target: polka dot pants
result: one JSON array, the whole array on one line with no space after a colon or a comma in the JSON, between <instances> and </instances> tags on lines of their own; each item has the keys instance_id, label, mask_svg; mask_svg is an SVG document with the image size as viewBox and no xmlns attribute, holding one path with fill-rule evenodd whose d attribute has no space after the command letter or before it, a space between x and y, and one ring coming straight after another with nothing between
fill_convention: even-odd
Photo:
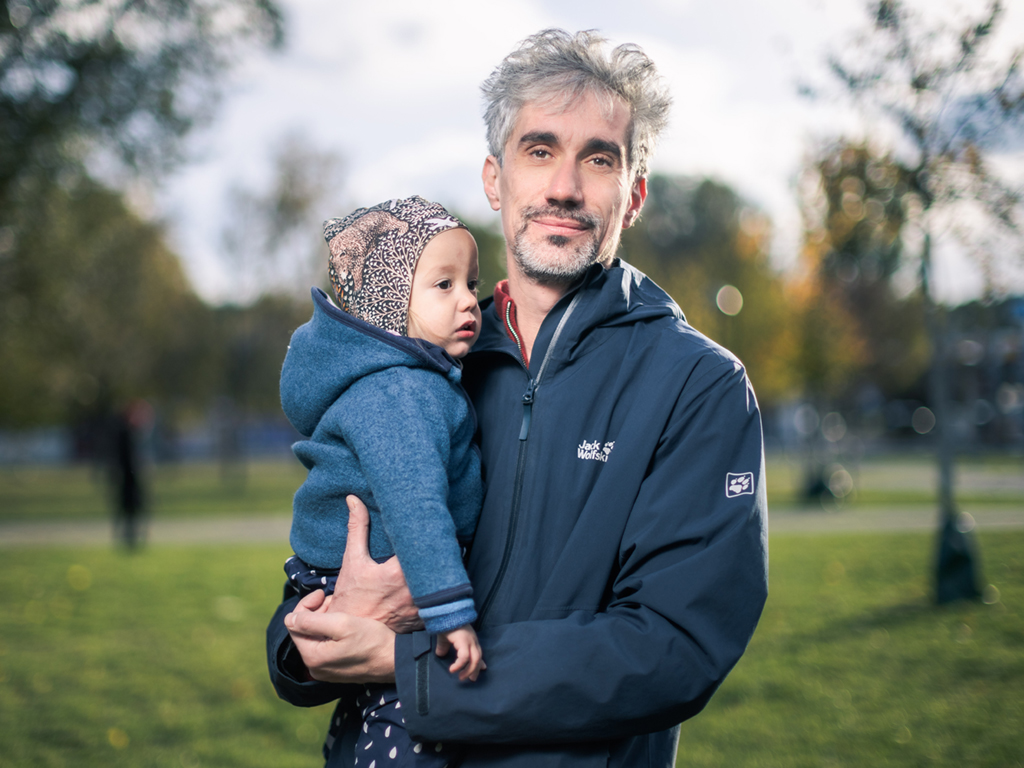
<instances>
[{"instance_id":1,"label":"polka dot pants","mask_svg":"<svg viewBox=\"0 0 1024 768\"><path fill-rule=\"evenodd\" d=\"M405 728L401 702L394 687L376 686L366 689L356 702L364 720L356 745L355 767L360 768L398 768L402 767L431 768L447 768L455 755L440 742L419 742L412 739Z\"/></svg>"}]
</instances>

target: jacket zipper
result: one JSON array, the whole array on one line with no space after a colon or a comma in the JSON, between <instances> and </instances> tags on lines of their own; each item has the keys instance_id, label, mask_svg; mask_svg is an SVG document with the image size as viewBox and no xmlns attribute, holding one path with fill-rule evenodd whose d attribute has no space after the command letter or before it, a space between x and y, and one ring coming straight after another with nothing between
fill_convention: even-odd
<instances>
[{"instance_id":1,"label":"jacket zipper","mask_svg":"<svg viewBox=\"0 0 1024 768\"><path fill-rule=\"evenodd\" d=\"M512 302L509 300L506 305L505 314L505 323L507 331L511 335L517 346L521 359L526 366L527 364L527 359L521 338L511 319Z\"/></svg>"},{"instance_id":2,"label":"jacket zipper","mask_svg":"<svg viewBox=\"0 0 1024 768\"><path fill-rule=\"evenodd\" d=\"M500 587L509 566L517 528L520 508L526 453L532 418L532 410L537 390L564 328L583 292L577 292L557 325L536 377L531 379L522 398L523 414L519 436L519 442L511 511L502 559L494 582L480 609L478 625L482 623Z\"/></svg>"}]
</instances>

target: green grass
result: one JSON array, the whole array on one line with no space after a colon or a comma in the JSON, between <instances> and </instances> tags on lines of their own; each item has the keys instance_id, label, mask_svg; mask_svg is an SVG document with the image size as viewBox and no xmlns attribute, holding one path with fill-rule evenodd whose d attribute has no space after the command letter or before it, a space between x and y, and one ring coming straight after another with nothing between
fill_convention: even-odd
<instances>
[{"instance_id":1,"label":"green grass","mask_svg":"<svg viewBox=\"0 0 1024 768\"><path fill-rule=\"evenodd\" d=\"M931 605L929 580L933 538L919 533L774 537L771 542L771 590L765 613L748 651L703 714L683 725L679 765L814 768L825 766L1024 766L1020 734L1024 705L1019 682L1024 678L1024 619L1019 608L1024 597L1024 532L981 533L979 540L990 603L966 603L938 608Z\"/></svg>"},{"instance_id":2,"label":"green grass","mask_svg":"<svg viewBox=\"0 0 1024 768\"><path fill-rule=\"evenodd\" d=\"M158 547L132 554L99 548L80 551L61 549L6 550L0 586L0 766L174 766L264 766L276 768L316 766L330 711L295 709L276 698L266 672L263 630L279 599L283 578L280 566L289 551L282 546L211 548Z\"/></svg>"},{"instance_id":3,"label":"green grass","mask_svg":"<svg viewBox=\"0 0 1024 768\"><path fill-rule=\"evenodd\" d=\"M1020 724L1024 719L1020 682L1024 677L1024 530L979 534L986 580L999 589L997 602L933 608L928 592L933 536L913 533L774 536L771 542L771 595L749 651L702 714L682 726L680 766L865 766L1021 766ZM289 551L282 546L148 547L133 555L115 549L5 549L0 585L0 766L149 767L320 766L319 744L329 716L328 709L298 710L277 699L266 678L262 629L278 601L282 561Z\"/></svg>"},{"instance_id":4,"label":"green grass","mask_svg":"<svg viewBox=\"0 0 1024 768\"><path fill-rule=\"evenodd\" d=\"M222 474L218 464L189 463L154 466L147 474L150 508L154 516L165 517L290 513L293 493L305 478L305 470L295 459L249 462L244 471ZM104 475L87 466L0 467L0 520L94 519L108 516L111 512L110 490Z\"/></svg>"}]
</instances>

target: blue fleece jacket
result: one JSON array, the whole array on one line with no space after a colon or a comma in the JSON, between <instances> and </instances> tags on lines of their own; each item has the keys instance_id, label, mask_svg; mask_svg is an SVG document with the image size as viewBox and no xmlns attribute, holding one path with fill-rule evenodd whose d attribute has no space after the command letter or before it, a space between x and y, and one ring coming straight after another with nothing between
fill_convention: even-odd
<instances>
[{"instance_id":1,"label":"blue fleece jacket","mask_svg":"<svg viewBox=\"0 0 1024 768\"><path fill-rule=\"evenodd\" d=\"M295 443L293 451L310 473L294 497L290 542L296 554L311 567L339 568L346 544L348 512L345 497L353 493L367 504L370 514L370 555L379 561L397 553L411 592L429 632L445 632L476 620L472 591L461 557L461 545L471 540L483 498L479 454L472 441L476 421L460 381L462 369L438 346L388 333L339 310L320 289L313 289L314 313L310 321L295 331L282 368L280 390L283 410L295 428L308 439Z\"/></svg>"}]
</instances>

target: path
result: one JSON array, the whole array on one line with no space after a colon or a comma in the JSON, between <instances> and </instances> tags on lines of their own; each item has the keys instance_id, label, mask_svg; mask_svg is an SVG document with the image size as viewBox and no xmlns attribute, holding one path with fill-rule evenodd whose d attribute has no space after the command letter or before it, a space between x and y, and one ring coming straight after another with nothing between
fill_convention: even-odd
<instances>
[{"instance_id":1,"label":"path","mask_svg":"<svg viewBox=\"0 0 1024 768\"><path fill-rule=\"evenodd\" d=\"M829 513L786 507L771 509L769 531L774 535L807 533L854 532L931 531L937 528L936 513L931 505L888 508L862 508ZM287 542L290 525L290 515L247 516L151 520L147 542L154 545L171 544L238 544ZM108 545L112 540L111 523L106 520L82 521L0 522L0 547L65 545L74 546ZM972 516L979 530L985 530L1024 527L1024 507L976 507L968 506L964 509Z\"/></svg>"}]
</instances>

